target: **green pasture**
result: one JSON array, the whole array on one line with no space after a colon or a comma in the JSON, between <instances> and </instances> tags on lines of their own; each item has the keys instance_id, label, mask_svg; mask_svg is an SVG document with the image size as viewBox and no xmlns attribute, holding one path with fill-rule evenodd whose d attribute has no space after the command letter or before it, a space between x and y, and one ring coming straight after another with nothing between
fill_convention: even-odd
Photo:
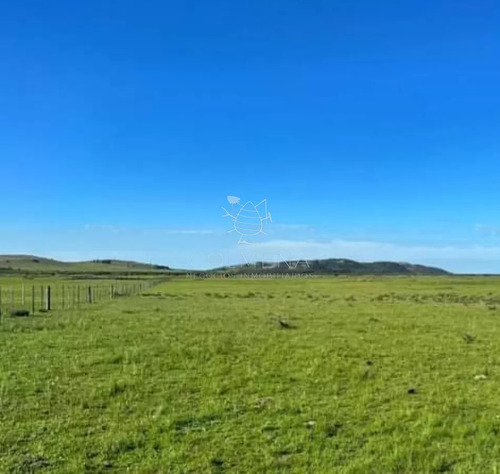
<instances>
[{"instance_id":1,"label":"green pasture","mask_svg":"<svg viewBox=\"0 0 500 474\"><path fill-rule=\"evenodd\" d=\"M307 473L495 473L500 467L500 278L463 277L365 278L303 278L299 279L178 279L166 281L137 295L103 300L95 304L21 318L5 315L0 324L0 472L11 472L264 473L286 472ZM3 289L14 282L0 279Z\"/></svg>"}]
</instances>

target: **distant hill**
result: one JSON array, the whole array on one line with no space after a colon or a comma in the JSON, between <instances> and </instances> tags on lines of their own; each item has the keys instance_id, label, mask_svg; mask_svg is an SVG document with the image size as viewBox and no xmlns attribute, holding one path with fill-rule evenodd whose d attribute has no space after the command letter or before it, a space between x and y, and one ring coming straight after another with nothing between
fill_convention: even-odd
<instances>
[{"instance_id":1,"label":"distant hill","mask_svg":"<svg viewBox=\"0 0 500 474\"><path fill-rule=\"evenodd\" d=\"M346 259L322 259L324 260L293 261L274 263L258 262L250 264L219 268L207 271L207 273L224 272L235 274L260 273L308 273L322 275L448 275L447 271L437 268L407 263L385 262L362 263ZM41 274L93 274L98 275L115 274L161 274L186 273L181 270L173 270L167 266L141 263L139 262L108 259L78 262L64 262L52 259L28 255L0 255L0 274L20 273Z\"/></svg>"},{"instance_id":2,"label":"distant hill","mask_svg":"<svg viewBox=\"0 0 500 474\"><path fill-rule=\"evenodd\" d=\"M257 273L308 273L322 275L389 275L449 275L450 273L442 269L438 268L407 263L383 262L362 263L346 259L325 259L321 260L307 260L270 263L264 262L259 262L216 269L215 271L220 272L222 271L234 274Z\"/></svg>"},{"instance_id":3,"label":"distant hill","mask_svg":"<svg viewBox=\"0 0 500 474\"><path fill-rule=\"evenodd\" d=\"M64 262L47 258L29 255L0 255L0 273L93 273L97 274L118 273L162 273L169 272L170 268L166 266L140 263L139 262L108 259L78 262Z\"/></svg>"}]
</instances>

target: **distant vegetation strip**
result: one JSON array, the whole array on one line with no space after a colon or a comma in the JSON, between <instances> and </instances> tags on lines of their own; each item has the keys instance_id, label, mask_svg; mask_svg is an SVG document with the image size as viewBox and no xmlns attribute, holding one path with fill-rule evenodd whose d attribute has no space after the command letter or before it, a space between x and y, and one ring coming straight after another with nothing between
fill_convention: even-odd
<instances>
[{"instance_id":1,"label":"distant vegetation strip","mask_svg":"<svg viewBox=\"0 0 500 474\"><path fill-rule=\"evenodd\" d=\"M334 258L318 260L300 260L277 262L257 262L248 264L223 267L204 271L200 273L256 274L275 273L330 275L449 275L450 273L442 269L428 266L394 262L382 262L362 263L347 259ZM41 257L26 255L0 255L0 274L29 274L41 275L74 274L80 276L84 274L89 278L110 275L126 275L130 276L139 275L182 275L200 270L191 270L173 269L168 266L110 259L97 260L80 262L65 262Z\"/></svg>"}]
</instances>

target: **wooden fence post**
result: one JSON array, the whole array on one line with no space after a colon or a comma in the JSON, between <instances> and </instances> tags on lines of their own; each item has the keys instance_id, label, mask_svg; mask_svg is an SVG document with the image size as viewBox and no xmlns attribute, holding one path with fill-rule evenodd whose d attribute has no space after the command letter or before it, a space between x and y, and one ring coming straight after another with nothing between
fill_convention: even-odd
<instances>
[{"instance_id":1,"label":"wooden fence post","mask_svg":"<svg viewBox=\"0 0 500 474\"><path fill-rule=\"evenodd\" d=\"M50 284L48 287L47 285L46 296L46 309L47 311L51 311L51 289Z\"/></svg>"}]
</instances>

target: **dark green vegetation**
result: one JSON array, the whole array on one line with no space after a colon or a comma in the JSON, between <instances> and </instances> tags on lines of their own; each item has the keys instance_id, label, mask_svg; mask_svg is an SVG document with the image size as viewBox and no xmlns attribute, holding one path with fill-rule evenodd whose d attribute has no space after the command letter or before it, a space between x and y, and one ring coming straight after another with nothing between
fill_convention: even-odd
<instances>
[{"instance_id":1,"label":"dark green vegetation","mask_svg":"<svg viewBox=\"0 0 500 474\"><path fill-rule=\"evenodd\" d=\"M7 472L193 472L436 473L440 472L477 473L498 472L500 455L500 279L444 277L364 278L339 277L292 280L172 280L144 292L142 296L126 297L80 309L30 317L4 319L0 327L0 472Z\"/></svg>"},{"instance_id":2,"label":"dark green vegetation","mask_svg":"<svg viewBox=\"0 0 500 474\"><path fill-rule=\"evenodd\" d=\"M233 274L260 273L308 273L322 275L423 275L446 275L450 273L439 268L432 267L407 263L385 262L380 262L362 263L347 259L323 259L321 260L308 260L280 262L273 263L267 262L259 262L229 267L220 268L214 271L225 271Z\"/></svg>"}]
</instances>

